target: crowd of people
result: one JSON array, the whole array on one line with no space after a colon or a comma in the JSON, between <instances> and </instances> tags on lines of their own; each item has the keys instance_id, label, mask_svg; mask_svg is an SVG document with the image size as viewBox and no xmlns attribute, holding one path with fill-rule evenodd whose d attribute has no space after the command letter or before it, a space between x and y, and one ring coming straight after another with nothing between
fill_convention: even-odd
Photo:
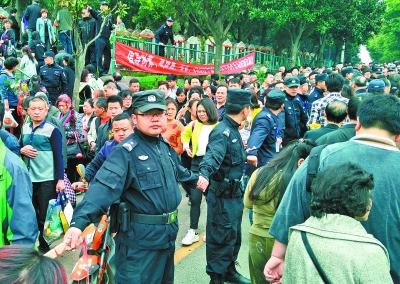
<instances>
[{"instance_id":1,"label":"crowd of people","mask_svg":"<svg viewBox=\"0 0 400 284\"><path fill-rule=\"evenodd\" d=\"M180 78L172 73L150 90L143 90L137 77L124 80L119 71L111 76L96 77L107 73L110 59L108 33L113 27L112 17L88 56L79 87L79 109L73 107L74 76L70 22L67 7L61 6L54 23L47 19L47 12L35 1L25 10L27 46L17 46L19 32L12 17L5 19L0 43L3 57L0 79L0 220L3 224L0 239L0 263L11 255L20 255L19 259L32 257L31 262L39 262L41 256L31 251L21 251L18 246L37 247L42 254L50 250L43 231L49 200L57 198L57 192L65 192L75 208L76 192L89 185L82 201L76 206L70 229L65 233L64 246L72 250L82 242L81 234L85 227L94 222L115 202L127 205L128 217L118 221L115 280L119 283L174 283L173 258L177 233L177 208L181 201L180 184L189 199L189 227L180 244L188 246L200 240L199 224L203 196L207 203L206 226L206 271L212 283L343 283L400 283L400 250L398 172L400 129L400 66L398 62L379 65L338 65L333 68L285 67L261 75L252 70L232 75ZM241 244L241 227L243 208L249 208L249 279L240 274L235 267ZM88 7L82 11L82 41L91 41L99 27L100 12ZM0 280L29 277L16 269L12 272L0 271ZM66 282L65 271L57 262L48 262L55 270L58 283ZM79 164L85 165L84 177L80 177L76 169ZM20 82L15 79L16 70L22 71L24 78ZM57 35L62 46L57 50L52 47ZM103 2L100 9L106 9L109 5ZM16 262L9 259L5 267Z\"/></svg>"}]
</instances>

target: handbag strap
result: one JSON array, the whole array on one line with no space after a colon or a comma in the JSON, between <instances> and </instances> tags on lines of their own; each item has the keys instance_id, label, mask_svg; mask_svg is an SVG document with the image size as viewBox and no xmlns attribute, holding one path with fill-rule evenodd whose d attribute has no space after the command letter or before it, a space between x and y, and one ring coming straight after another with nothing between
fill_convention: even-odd
<instances>
[{"instance_id":1,"label":"handbag strap","mask_svg":"<svg viewBox=\"0 0 400 284\"><path fill-rule=\"evenodd\" d=\"M301 237L307 252L311 259L318 272L319 276L321 277L324 283L328 284L330 283L325 273L319 263L310 245L306 232L302 231L301 232Z\"/></svg>"}]
</instances>

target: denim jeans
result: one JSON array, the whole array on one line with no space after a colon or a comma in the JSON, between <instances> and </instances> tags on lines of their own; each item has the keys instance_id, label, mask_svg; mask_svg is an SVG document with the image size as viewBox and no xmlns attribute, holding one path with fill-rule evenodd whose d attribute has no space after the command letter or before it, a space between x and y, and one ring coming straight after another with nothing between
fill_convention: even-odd
<instances>
[{"instance_id":1,"label":"denim jeans","mask_svg":"<svg viewBox=\"0 0 400 284\"><path fill-rule=\"evenodd\" d=\"M59 33L59 39L61 43L64 47L65 51L69 54L72 54L73 50L72 42L71 31L63 31Z\"/></svg>"}]
</instances>

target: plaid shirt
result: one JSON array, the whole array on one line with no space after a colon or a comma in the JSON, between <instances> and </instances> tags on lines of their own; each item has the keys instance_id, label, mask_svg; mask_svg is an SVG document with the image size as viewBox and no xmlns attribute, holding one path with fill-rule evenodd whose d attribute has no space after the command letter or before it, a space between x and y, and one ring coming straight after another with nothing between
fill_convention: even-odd
<instances>
[{"instance_id":1,"label":"plaid shirt","mask_svg":"<svg viewBox=\"0 0 400 284\"><path fill-rule=\"evenodd\" d=\"M322 125L320 126L322 127L326 125L327 123L324 111L326 107L330 102L335 101L341 101L347 104L349 100L341 95L340 93L333 92L328 95L322 98L317 100L312 103L311 111L309 120L307 124L309 125L315 123Z\"/></svg>"}]
</instances>

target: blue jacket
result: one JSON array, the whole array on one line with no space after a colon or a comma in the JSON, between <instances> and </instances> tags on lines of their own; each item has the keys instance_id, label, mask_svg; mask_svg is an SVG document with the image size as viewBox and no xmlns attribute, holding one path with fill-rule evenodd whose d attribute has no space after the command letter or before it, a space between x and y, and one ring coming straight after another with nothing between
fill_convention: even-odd
<instances>
[{"instance_id":1,"label":"blue jacket","mask_svg":"<svg viewBox=\"0 0 400 284\"><path fill-rule=\"evenodd\" d=\"M32 201L32 183L29 175L25 167L19 157L6 148L1 139L0 140L0 222L2 225L0 232L0 247L5 244L24 245L28 245L33 247L37 239L38 231L36 216Z\"/></svg>"},{"instance_id":2,"label":"blue jacket","mask_svg":"<svg viewBox=\"0 0 400 284\"><path fill-rule=\"evenodd\" d=\"M0 140L2 140L6 147L18 156L20 156L20 147L18 139L12 134L7 131L3 129L0 129Z\"/></svg>"},{"instance_id":3,"label":"blue jacket","mask_svg":"<svg viewBox=\"0 0 400 284\"><path fill-rule=\"evenodd\" d=\"M38 31L42 42L45 43L45 38L46 30L45 32L46 27L45 23L47 23L47 28L49 41L50 43L54 43L56 40L55 30L54 29L52 23L50 19L46 19L46 21L41 17L37 19L36 26L36 31Z\"/></svg>"},{"instance_id":4,"label":"blue jacket","mask_svg":"<svg viewBox=\"0 0 400 284\"><path fill-rule=\"evenodd\" d=\"M18 98L16 94L15 94L13 90L13 86L15 83L15 78L4 71L0 71L0 92L1 100L3 100L7 99L10 107L16 107L18 103Z\"/></svg>"},{"instance_id":5,"label":"blue jacket","mask_svg":"<svg viewBox=\"0 0 400 284\"><path fill-rule=\"evenodd\" d=\"M273 114L270 110L264 107L262 111L255 117L253 122L250 136L247 145L248 145L247 152L246 150L248 156L257 156L258 160L258 167L266 164L277 154L276 149L276 145L277 137L282 137L283 131L280 121L277 115Z\"/></svg>"}]
</instances>

